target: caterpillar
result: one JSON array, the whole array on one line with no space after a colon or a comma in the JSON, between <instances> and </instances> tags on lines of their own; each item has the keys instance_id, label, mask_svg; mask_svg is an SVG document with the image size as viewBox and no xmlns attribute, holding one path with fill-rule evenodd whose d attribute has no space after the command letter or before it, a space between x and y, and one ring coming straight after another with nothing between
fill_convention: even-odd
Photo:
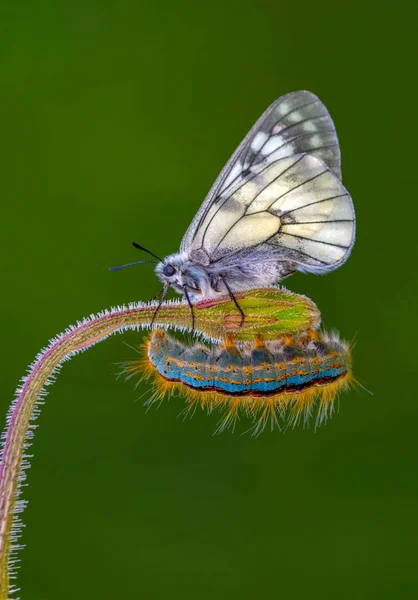
<instances>
[{"instance_id":1,"label":"caterpillar","mask_svg":"<svg viewBox=\"0 0 418 600\"><path fill-rule=\"evenodd\" d=\"M351 349L348 343L340 339L338 333L319 333L311 329L303 333L281 335L277 339L265 341L259 333L255 335L253 341L237 346L230 335L220 344L209 347L197 341L191 345L186 345L162 330L155 330L146 341L143 360L130 363L126 370L130 374L141 371L154 382L154 393L149 403L177 393L186 397L188 411L198 405L210 411L216 408L226 409L225 415L218 428L219 432L234 423L242 412L254 420L254 434L260 433L269 421L272 428L282 422L294 426L300 421L307 423L317 406L316 425L322 424L332 414L336 398L340 391L346 390L354 380L351 371Z\"/></svg>"}]
</instances>

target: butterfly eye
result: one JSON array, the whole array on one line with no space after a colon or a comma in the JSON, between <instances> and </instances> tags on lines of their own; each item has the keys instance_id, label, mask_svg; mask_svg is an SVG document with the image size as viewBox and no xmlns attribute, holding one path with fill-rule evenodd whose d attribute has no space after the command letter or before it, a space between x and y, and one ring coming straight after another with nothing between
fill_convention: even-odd
<instances>
[{"instance_id":1,"label":"butterfly eye","mask_svg":"<svg viewBox=\"0 0 418 600\"><path fill-rule=\"evenodd\" d=\"M176 269L170 264L168 264L164 266L163 273L166 276L171 277L176 271Z\"/></svg>"}]
</instances>

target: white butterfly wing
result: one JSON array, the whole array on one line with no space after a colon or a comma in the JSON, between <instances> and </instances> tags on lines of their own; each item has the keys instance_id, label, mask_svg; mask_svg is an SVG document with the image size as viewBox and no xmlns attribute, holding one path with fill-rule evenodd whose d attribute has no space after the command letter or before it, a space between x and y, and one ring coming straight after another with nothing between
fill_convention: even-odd
<instances>
[{"instance_id":1,"label":"white butterfly wing","mask_svg":"<svg viewBox=\"0 0 418 600\"><path fill-rule=\"evenodd\" d=\"M222 171L183 238L180 250L206 257L211 262L218 261L230 253L246 251L249 260L251 252L267 254L271 258L290 261L302 270L323 272L337 267L347 258L354 242L355 228L354 211L350 196L341 183L340 153L335 128L327 110L317 97L309 92L303 91L283 96L270 106L251 130Z\"/></svg>"}]
</instances>

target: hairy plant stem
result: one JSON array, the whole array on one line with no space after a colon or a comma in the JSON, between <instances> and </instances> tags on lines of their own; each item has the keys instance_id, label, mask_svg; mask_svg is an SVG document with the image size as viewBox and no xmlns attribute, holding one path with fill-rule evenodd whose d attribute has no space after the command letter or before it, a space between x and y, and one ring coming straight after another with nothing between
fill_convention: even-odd
<instances>
[{"instance_id":1,"label":"hairy plant stem","mask_svg":"<svg viewBox=\"0 0 418 600\"><path fill-rule=\"evenodd\" d=\"M47 394L46 387L54 381L54 376L64 361L96 344L115 332L148 327L155 311L156 303L139 304L113 309L91 317L70 328L50 341L49 345L37 356L17 390L7 418L7 428L3 436L2 462L0 468L0 600L6 600L18 590L10 587L10 569L14 568L13 552L19 548L14 544L19 534L21 525L17 514L24 509L24 501L19 500L20 484L25 478L24 469L29 465L25 453L33 435L33 421L38 414L37 402ZM232 333L238 342L250 341L256 333L261 333L267 338L274 338L283 333L301 331L319 324L319 314L315 306L309 299L278 288L268 288L259 290L251 290L236 296L245 314L245 322L240 326L241 317L229 297L195 305L195 332L213 341L221 339L228 333ZM190 330L190 312L187 303L180 301L169 301L162 304L155 321L156 326Z\"/></svg>"}]
</instances>

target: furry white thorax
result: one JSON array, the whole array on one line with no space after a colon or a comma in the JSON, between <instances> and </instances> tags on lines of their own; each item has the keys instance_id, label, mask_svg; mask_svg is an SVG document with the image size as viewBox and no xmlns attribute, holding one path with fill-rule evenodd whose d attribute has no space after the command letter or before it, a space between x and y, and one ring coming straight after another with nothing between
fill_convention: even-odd
<instances>
[{"instance_id":1,"label":"furry white thorax","mask_svg":"<svg viewBox=\"0 0 418 600\"><path fill-rule=\"evenodd\" d=\"M157 264L155 271L158 278L166 285L172 287L177 293L185 294L184 285L193 301L200 301L206 299L212 299L229 294L228 290L223 280L225 279L230 289L234 292L244 291L256 287L266 287L278 282L289 273L284 272L284 265L276 260L266 260L265 256L258 257L259 260L229 260L226 264L223 260L206 266L192 259L187 252L179 252L166 257L164 261ZM166 265L172 265L175 269L175 273L171 276L165 275L163 271Z\"/></svg>"}]
</instances>

